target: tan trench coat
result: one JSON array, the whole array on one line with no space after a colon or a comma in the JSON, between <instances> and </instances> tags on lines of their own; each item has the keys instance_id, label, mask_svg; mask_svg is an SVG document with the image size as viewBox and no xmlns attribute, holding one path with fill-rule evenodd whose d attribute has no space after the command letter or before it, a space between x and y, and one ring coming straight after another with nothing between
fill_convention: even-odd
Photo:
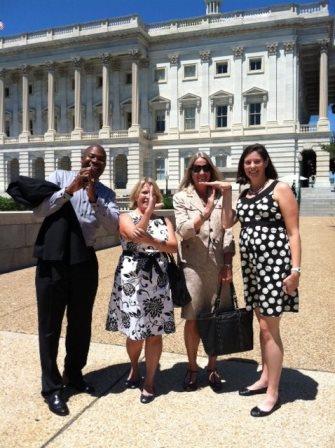
<instances>
[{"instance_id":1,"label":"tan trench coat","mask_svg":"<svg viewBox=\"0 0 335 448\"><path fill-rule=\"evenodd\" d=\"M178 249L179 255L183 263L186 282L192 301L182 309L182 317L186 319L196 319L197 314L201 311L210 311L215 300L218 283L218 275L224 263L224 252L236 252L231 228L224 231L221 224L222 202L222 197L215 200L215 207L209 219L204 223L197 234L194 228L193 220L200 212L204 212L205 205L192 185L190 186L174 195L173 200L176 222L176 231L180 240ZM223 285L221 300L222 305L226 305L230 297L230 285Z\"/></svg>"}]
</instances>

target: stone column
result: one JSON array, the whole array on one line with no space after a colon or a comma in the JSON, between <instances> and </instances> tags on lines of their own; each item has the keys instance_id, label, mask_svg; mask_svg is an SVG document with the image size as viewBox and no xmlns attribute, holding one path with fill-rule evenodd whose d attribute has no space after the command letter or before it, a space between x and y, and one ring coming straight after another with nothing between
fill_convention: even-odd
<instances>
[{"instance_id":1,"label":"stone column","mask_svg":"<svg viewBox=\"0 0 335 448\"><path fill-rule=\"evenodd\" d=\"M202 94L201 110L200 115L200 133L209 135L210 128L209 113L209 66L211 62L211 50L200 50L201 70Z\"/></svg>"},{"instance_id":2,"label":"stone column","mask_svg":"<svg viewBox=\"0 0 335 448\"><path fill-rule=\"evenodd\" d=\"M93 109L93 80L94 66L91 64L86 64L85 66L86 80L86 125L85 129L88 131L96 131L94 124Z\"/></svg>"},{"instance_id":3,"label":"stone column","mask_svg":"<svg viewBox=\"0 0 335 448\"><path fill-rule=\"evenodd\" d=\"M320 58L319 81L319 117L318 121L317 126L318 131L329 131L328 106L328 56L329 40L325 39L320 42Z\"/></svg>"},{"instance_id":4,"label":"stone column","mask_svg":"<svg viewBox=\"0 0 335 448\"><path fill-rule=\"evenodd\" d=\"M234 101L232 123L232 132L238 134L243 133L243 119L242 90L243 78L242 74L243 62L244 51L244 47L233 47L234 61L234 73L233 80L234 86Z\"/></svg>"},{"instance_id":5,"label":"stone column","mask_svg":"<svg viewBox=\"0 0 335 448\"><path fill-rule=\"evenodd\" d=\"M20 131L19 128L19 100L18 89L19 75L17 72L12 74L12 82L13 86L12 90L13 94L12 102L13 112L13 136L16 137L18 136Z\"/></svg>"},{"instance_id":6,"label":"stone column","mask_svg":"<svg viewBox=\"0 0 335 448\"><path fill-rule=\"evenodd\" d=\"M34 74L36 80L35 89L35 99L36 121L36 133L39 135L43 134L43 128L42 107L42 89L43 71L41 70L37 70Z\"/></svg>"},{"instance_id":7,"label":"stone column","mask_svg":"<svg viewBox=\"0 0 335 448\"><path fill-rule=\"evenodd\" d=\"M28 142L30 133L29 130L29 105L28 82L28 65L21 65L22 85L22 128L21 132L19 136L19 142Z\"/></svg>"},{"instance_id":8,"label":"stone column","mask_svg":"<svg viewBox=\"0 0 335 448\"><path fill-rule=\"evenodd\" d=\"M283 45L284 49L286 65L285 72L285 81L284 86L285 92L284 94L285 98L284 119L284 123L285 123L294 127L295 121L294 106L295 102L294 97L294 60L295 42L285 42Z\"/></svg>"},{"instance_id":9,"label":"stone column","mask_svg":"<svg viewBox=\"0 0 335 448\"><path fill-rule=\"evenodd\" d=\"M49 61L46 64L48 76L48 107L47 105L48 111L48 127L47 131L44 136L46 141L54 141L56 132L55 131L55 111L54 88L54 79L55 67L53 62Z\"/></svg>"},{"instance_id":10,"label":"stone column","mask_svg":"<svg viewBox=\"0 0 335 448\"><path fill-rule=\"evenodd\" d=\"M150 127L149 122L149 72L148 74L149 60L147 59L141 59L140 62L141 74L140 78L141 82L140 105L140 124L142 129L149 131Z\"/></svg>"},{"instance_id":11,"label":"stone column","mask_svg":"<svg viewBox=\"0 0 335 448\"><path fill-rule=\"evenodd\" d=\"M66 68L65 67L61 67L59 71L59 77L60 75L59 84L60 106L60 121L59 128L58 132L63 133L65 133L69 131L68 121L67 100L67 78L68 72Z\"/></svg>"},{"instance_id":12,"label":"stone column","mask_svg":"<svg viewBox=\"0 0 335 448\"><path fill-rule=\"evenodd\" d=\"M171 86L170 95L171 102L170 119L169 130L169 134L173 134L177 136L179 132L178 118L179 114L178 109L178 75L179 55L178 53L168 54L169 61L170 63L169 82Z\"/></svg>"},{"instance_id":13,"label":"stone column","mask_svg":"<svg viewBox=\"0 0 335 448\"><path fill-rule=\"evenodd\" d=\"M82 60L79 58L73 58L74 70L75 89L74 94L75 118L75 126L71 134L71 139L76 140L80 140L82 136L83 129L81 123L81 72Z\"/></svg>"},{"instance_id":14,"label":"stone column","mask_svg":"<svg viewBox=\"0 0 335 448\"><path fill-rule=\"evenodd\" d=\"M116 59L111 59L111 69L112 71L111 76L111 80L112 90L111 88L112 96L112 102L113 106L112 113L112 129L115 130L121 129L120 103L120 69L121 67L120 60Z\"/></svg>"},{"instance_id":15,"label":"stone column","mask_svg":"<svg viewBox=\"0 0 335 448\"><path fill-rule=\"evenodd\" d=\"M5 80L5 76L6 72L4 69L0 69L0 144L4 144L5 134L5 107L4 98Z\"/></svg>"},{"instance_id":16,"label":"stone column","mask_svg":"<svg viewBox=\"0 0 335 448\"><path fill-rule=\"evenodd\" d=\"M110 138L109 112L109 73L110 55L105 53L101 55L102 65L102 118L103 124L102 122L102 127L99 131L99 138Z\"/></svg>"},{"instance_id":17,"label":"stone column","mask_svg":"<svg viewBox=\"0 0 335 448\"><path fill-rule=\"evenodd\" d=\"M140 126L139 125L139 62L140 52L138 49L134 49L129 52L132 57L132 125L130 129L129 128L129 133L138 135Z\"/></svg>"},{"instance_id":18,"label":"stone column","mask_svg":"<svg viewBox=\"0 0 335 448\"><path fill-rule=\"evenodd\" d=\"M269 75L268 77L269 81L269 98L267 106L267 119L266 128L272 128L277 126L277 109L278 105L277 100L277 55L278 43L274 42L266 45L268 53L268 57Z\"/></svg>"}]
</instances>

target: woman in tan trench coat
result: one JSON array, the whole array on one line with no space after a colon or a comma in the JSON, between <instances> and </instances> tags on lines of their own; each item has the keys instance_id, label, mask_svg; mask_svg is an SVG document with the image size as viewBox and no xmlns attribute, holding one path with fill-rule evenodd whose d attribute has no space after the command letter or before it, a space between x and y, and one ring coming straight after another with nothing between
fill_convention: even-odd
<instances>
[{"instance_id":1,"label":"woman in tan trench coat","mask_svg":"<svg viewBox=\"0 0 335 448\"><path fill-rule=\"evenodd\" d=\"M186 321L184 331L184 336L188 359L188 367L183 386L186 391L196 390L198 386L197 377L198 370L197 355L200 339L196 323L197 314L201 311L210 311L215 299L219 279L223 282L222 295L222 305L230 298L230 283L232 279L232 257L234 253L234 244L231 228L224 231L223 224L225 217L224 210L229 208L226 204L231 200L231 184L219 181L220 174L206 153L197 153L191 159L180 187L180 191L174 195L173 201L176 220L176 231L181 240L179 246L179 255L183 265L187 285L192 301L182 309L182 316ZM215 392L222 389L221 377L216 368L216 357L210 356L208 360L207 373L209 384ZM202 182L214 182L214 186L209 187Z\"/></svg>"}]
</instances>

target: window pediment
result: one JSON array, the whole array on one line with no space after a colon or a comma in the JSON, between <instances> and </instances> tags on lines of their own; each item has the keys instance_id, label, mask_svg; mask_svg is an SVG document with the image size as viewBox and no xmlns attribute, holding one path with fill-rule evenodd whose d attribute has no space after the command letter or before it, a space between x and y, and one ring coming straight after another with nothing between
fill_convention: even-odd
<instances>
[{"instance_id":1,"label":"window pediment","mask_svg":"<svg viewBox=\"0 0 335 448\"><path fill-rule=\"evenodd\" d=\"M268 93L267 91L257 87L253 87L243 93L244 102L245 106L251 102L256 102L267 103L268 99Z\"/></svg>"},{"instance_id":2,"label":"window pediment","mask_svg":"<svg viewBox=\"0 0 335 448\"><path fill-rule=\"evenodd\" d=\"M161 96L157 96L149 100L149 107L153 110L161 109L165 109L167 111L171 110L170 109L170 100L165 98Z\"/></svg>"},{"instance_id":3,"label":"window pediment","mask_svg":"<svg viewBox=\"0 0 335 448\"><path fill-rule=\"evenodd\" d=\"M182 112L185 107L196 107L198 112L200 111L201 103L201 97L198 96L190 93L184 95L178 99L178 107L180 112Z\"/></svg>"},{"instance_id":4,"label":"window pediment","mask_svg":"<svg viewBox=\"0 0 335 448\"><path fill-rule=\"evenodd\" d=\"M231 93L221 90L216 92L209 96L212 110L217 106L224 105L229 105L231 110L233 105L234 95Z\"/></svg>"}]
</instances>

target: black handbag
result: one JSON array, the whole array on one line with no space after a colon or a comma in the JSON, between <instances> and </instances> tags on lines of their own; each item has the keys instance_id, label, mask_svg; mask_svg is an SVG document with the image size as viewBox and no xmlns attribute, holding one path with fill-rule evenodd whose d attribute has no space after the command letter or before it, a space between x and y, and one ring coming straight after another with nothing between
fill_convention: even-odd
<instances>
[{"instance_id":1,"label":"black handbag","mask_svg":"<svg viewBox=\"0 0 335 448\"><path fill-rule=\"evenodd\" d=\"M175 307L182 307L186 305L191 302L191 298L189 293L187 289L185 277L182 266L176 263L174 258L172 254L167 254L168 260L167 274L168 274L172 300Z\"/></svg>"},{"instance_id":2,"label":"black handbag","mask_svg":"<svg viewBox=\"0 0 335 448\"><path fill-rule=\"evenodd\" d=\"M238 308L237 300L234 286L231 282L231 305L228 309L224 308L219 309L222 287L222 283L220 280L214 307L212 312L202 312L197 315L197 327L205 350L208 355L213 356L236 353L241 352L248 351L253 349L253 310L248 311L244 308Z\"/></svg>"}]
</instances>

